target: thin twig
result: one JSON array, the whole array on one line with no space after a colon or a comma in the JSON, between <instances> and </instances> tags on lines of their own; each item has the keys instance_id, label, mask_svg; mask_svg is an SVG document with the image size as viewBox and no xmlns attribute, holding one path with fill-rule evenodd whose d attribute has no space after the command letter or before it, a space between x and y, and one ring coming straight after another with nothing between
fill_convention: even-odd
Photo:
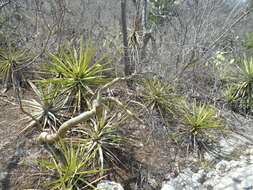
<instances>
[{"instance_id":1,"label":"thin twig","mask_svg":"<svg viewBox=\"0 0 253 190\"><path fill-rule=\"evenodd\" d=\"M104 99L106 102L109 101L116 103L119 107L125 111L128 115L137 121L141 124L145 124L144 123L141 119L136 116L136 114L135 114L129 110L117 99L113 97L108 97Z\"/></svg>"},{"instance_id":2,"label":"thin twig","mask_svg":"<svg viewBox=\"0 0 253 190\"><path fill-rule=\"evenodd\" d=\"M35 118L37 117L35 117L30 113L25 110L23 106L22 101L20 97L20 93L19 88L14 88L15 93L19 107L22 112L26 115L28 116L34 121L32 125L34 126L36 123L39 127L43 128L40 122L38 122L40 121Z\"/></svg>"}]
</instances>

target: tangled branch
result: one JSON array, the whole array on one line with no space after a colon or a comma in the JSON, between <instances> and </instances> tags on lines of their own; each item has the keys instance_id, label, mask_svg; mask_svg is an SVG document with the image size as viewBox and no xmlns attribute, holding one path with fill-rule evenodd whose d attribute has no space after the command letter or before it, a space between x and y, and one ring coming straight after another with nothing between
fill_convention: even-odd
<instances>
[{"instance_id":1,"label":"tangled branch","mask_svg":"<svg viewBox=\"0 0 253 190\"><path fill-rule=\"evenodd\" d=\"M1 2L0 5L0 10L6 6L11 3L11 0L10 0L6 2Z\"/></svg>"},{"instance_id":2,"label":"tangled branch","mask_svg":"<svg viewBox=\"0 0 253 190\"><path fill-rule=\"evenodd\" d=\"M53 142L57 141L65 136L68 130L72 127L82 122L84 122L88 120L96 114L100 109L103 105L103 103L108 102L110 101L115 103L121 108L130 116L134 118L136 120L141 123L143 123L136 115L129 110L125 108L121 102L115 98L109 97L102 97L102 92L114 84L120 81L128 80L134 76L135 75L130 75L132 76L121 78L117 78L110 82L99 89L96 94L96 98L93 102L92 104L92 108L88 111L86 111L77 116L70 119L62 124L59 128L57 132L50 134L47 132L42 132L37 139L37 141L42 142Z\"/></svg>"}]
</instances>

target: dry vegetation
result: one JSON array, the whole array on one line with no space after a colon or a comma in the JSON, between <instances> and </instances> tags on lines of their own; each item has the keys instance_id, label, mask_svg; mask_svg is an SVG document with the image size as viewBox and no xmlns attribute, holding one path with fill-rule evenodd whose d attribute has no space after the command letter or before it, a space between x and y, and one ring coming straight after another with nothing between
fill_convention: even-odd
<instances>
[{"instance_id":1,"label":"dry vegetation","mask_svg":"<svg viewBox=\"0 0 253 190\"><path fill-rule=\"evenodd\" d=\"M201 166L206 165L205 158L207 154L216 158L229 157L220 152L219 141L234 133L240 134L247 133L232 123L238 116L252 119L253 71L252 44L252 8L242 1L216 0L191 0L151 1L139 0L135 1L97 0L56 0L52 1L26 0L17 1L7 0L0 3L0 75L1 83L0 106L0 189L95 189L97 183L102 179L111 179L120 183L128 190L146 190L159 189L168 172L175 177L185 166L197 169Z\"/></svg>"}]
</instances>

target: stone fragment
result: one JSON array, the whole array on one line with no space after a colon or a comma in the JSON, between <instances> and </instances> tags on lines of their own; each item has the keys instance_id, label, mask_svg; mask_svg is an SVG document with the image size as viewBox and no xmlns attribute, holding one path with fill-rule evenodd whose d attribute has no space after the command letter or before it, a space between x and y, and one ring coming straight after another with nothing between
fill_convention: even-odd
<instances>
[{"instance_id":1,"label":"stone fragment","mask_svg":"<svg viewBox=\"0 0 253 190\"><path fill-rule=\"evenodd\" d=\"M118 183L112 181L106 180L102 180L98 183L97 188L100 190L124 190L122 186Z\"/></svg>"}]
</instances>

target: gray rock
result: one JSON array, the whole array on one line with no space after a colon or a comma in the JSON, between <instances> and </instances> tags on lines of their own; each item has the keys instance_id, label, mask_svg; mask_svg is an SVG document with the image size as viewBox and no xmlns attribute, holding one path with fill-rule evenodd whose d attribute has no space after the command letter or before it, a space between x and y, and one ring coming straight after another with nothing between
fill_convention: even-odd
<instances>
[{"instance_id":1,"label":"gray rock","mask_svg":"<svg viewBox=\"0 0 253 190\"><path fill-rule=\"evenodd\" d=\"M0 182L1 182L5 179L8 174L7 172L0 172Z\"/></svg>"},{"instance_id":2,"label":"gray rock","mask_svg":"<svg viewBox=\"0 0 253 190\"><path fill-rule=\"evenodd\" d=\"M103 180L99 182L97 186L98 189L101 190L124 190L122 186L119 184L115 182L107 180Z\"/></svg>"},{"instance_id":3,"label":"gray rock","mask_svg":"<svg viewBox=\"0 0 253 190\"><path fill-rule=\"evenodd\" d=\"M177 177L174 178L170 175L165 176L166 181L164 182L161 190L253 190L253 148L248 141L249 138L244 137L240 135L233 134L230 138L225 139L221 139L220 144L221 150L220 152L225 156L229 156L232 160L228 161L224 160L219 161L214 167L210 168L205 168L200 170L196 173L187 168L179 173ZM215 156L213 156L210 154L206 153L204 158L208 161L217 161ZM246 130L252 131L253 129L250 124ZM247 135L252 134L251 132L247 132ZM252 121L248 123L252 124Z\"/></svg>"},{"instance_id":4,"label":"gray rock","mask_svg":"<svg viewBox=\"0 0 253 190\"><path fill-rule=\"evenodd\" d=\"M164 182L163 187L162 185L162 190L205 190L210 188L214 190L249 190L253 189L253 166L252 162L245 162L244 160L234 161L236 160L229 161L225 161L221 161L213 168L199 170L198 173L193 173L190 169L186 169L182 172L175 178L171 178L170 181Z\"/></svg>"},{"instance_id":5,"label":"gray rock","mask_svg":"<svg viewBox=\"0 0 253 190\"><path fill-rule=\"evenodd\" d=\"M246 190L251 189L253 189L253 175L249 176L248 176L244 179L243 180L241 183L241 187Z\"/></svg>"},{"instance_id":6,"label":"gray rock","mask_svg":"<svg viewBox=\"0 0 253 190\"><path fill-rule=\"evenodd\" d=\"M171 184L167 184L166 182L162 185L162 189L160 190L176 190L176 188Z\"/></svg>"},{"instance_id":7,"label":"gray rock","mask_svg":"<svg viewBox=\"0 0 253 190\"><path fill-rule=\"evenodd\" d=\"M162 187L162 190L200 190L204 189L204 188L200 182L203 177L203 172L195 173L190 170L191 169L187 169L182 173L180 173L176 178L172 179L171 180L164 183Z\"/></svg>"}]
</instances>

